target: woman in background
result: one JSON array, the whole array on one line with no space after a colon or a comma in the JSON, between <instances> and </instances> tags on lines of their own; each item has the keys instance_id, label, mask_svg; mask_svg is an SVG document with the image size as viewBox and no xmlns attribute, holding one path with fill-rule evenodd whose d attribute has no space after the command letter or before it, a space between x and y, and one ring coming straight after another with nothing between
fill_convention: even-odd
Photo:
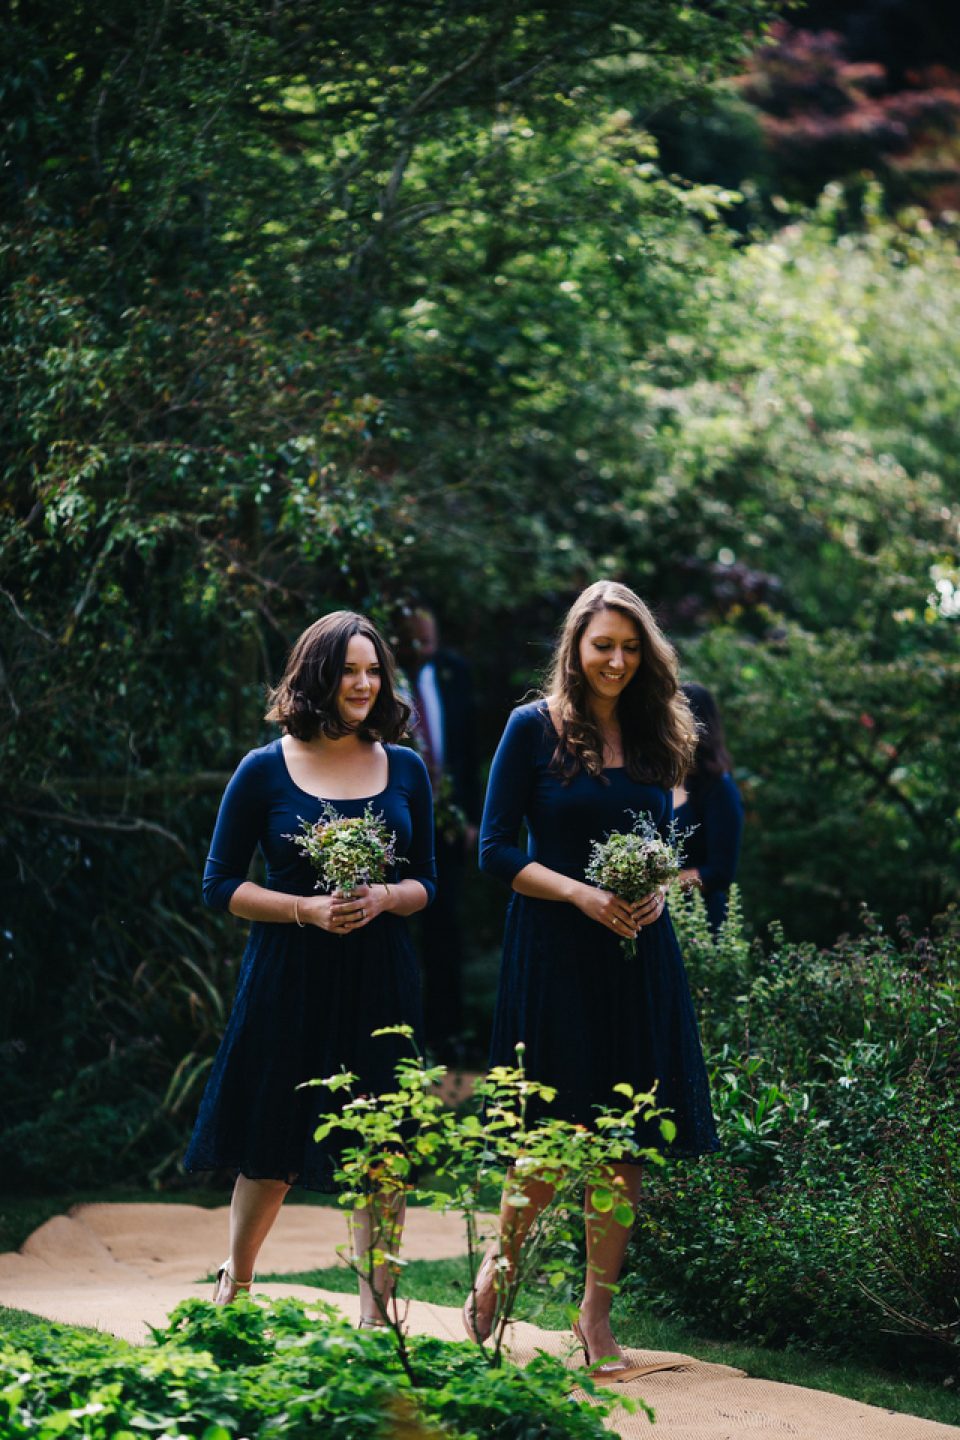
<instances>
[{"instance_id":1,"label":"woman in background","mask_svg":"<svg viewBox=\"0 0 960 1440\"><path fill-rule=\"evenodd\" d=\"M418 965L405 918L428 904L434 895L432 796L424 762L413 750L397 744L411 711L395 692L392 656L373 624L362 615L342 610L316 620L296 641L266 718L280 726L283 736L245 755L224 793L205 869L203 891L207 904L252 922L233 1008L207 1086L185 1162L186 1170L238 1170L231 1206L231 1254L218 1273L214 1300L224 1305L252 1284L257 1256L291 1185L332 1192L338 1160L337 1131L320 1144L313 1137L321 1116L336 1107L329 1091L299 1085L347 1070L358 1075L358 1093L378 1094L395 1087L395 1063L409 1048L398 1036L371 1038L375 1028L408 1023L422 1045ZM320 820L327 802L343 817L360 817L368 804L395 836L397 855L407 862L384 883L357 886L350 893L318 894L314 869L293 841L303 822ZM360 1210L351 1223L355 1253L396 1248L403 1222L402 1208L381 1214L375 1201ZM374 1275L374 1291L361 1280L361 1324L379 1325L392 1283L385 1264ZM247 880L248 867L258 846L267 864L266 885Z\"/></svg>"},{"instance_id":2,"label":"woman in background","mask_svg":"<svg viewBox=\"0 0 960 1440\"><path fill-rule=\"evenodd\" d=\"M490 1065L514 1065L517 1042L525 1044L524 1067L529 1078L556 1088L556 1100L543 1112L531 1101L527 1117L554 1116L590 1127L602 1106L616 1106L615 1084L626 1081L639 1093L657 1086L657 1104L669 1110L678 1130L672 1153L695 1155L717 1149L708 1082L683 963L661 890L634 905L584 880L593 842L633 828L637 814L647 814L666 836L672 816L671 791L692 764L697 734L686 700L678 691L676 657L644 602L623 584L601 581L584 590L563 622L544 698L513 710L493 762L481 830L481 868L514 889L507 915ZM621 1383L642 1372L623 1357L611 1330L610 1307L629 1237L628 1228L593 1209L590 1189L586 1197L587 1268L582 1302L574 1330L579 1341L599 1383ZM534 1178L525 1183L526 1206L501 1205L500 1242L486 1255L462 1315L468 1334L483 1341L492 1331L497 1305L498 1252L510 1267L527 1230L552 1197L549 1185ZM639 1163L613 1166L632 1207L638 1200L642 1172ZM645 1121L635 1135L640 1147L662 1144L658 1124ZM635 936L637 953L626 959L620 941ZM526 851L517 845L523 822L529 835Z\"/></svg>"},{"instance_id":3,"label":"woman in background","mask_svg":"<svg viewBox=\"0 0 960 1440\"><path fill-rule=\"evenodd\" d=\"M697 723L699 733L694 766L683 783L673 789L678 832L695 826L684 845L685 868L680 875L680 883L688 889L698 888L703 895L711 929L716 936L726 916L729 889L736 876L740 847L743 819L741 796L731 774L732 762L725 743L723 728L716 702L710 691L700 684L686 682L682 688Z\"/></svg>"}]
</instances>

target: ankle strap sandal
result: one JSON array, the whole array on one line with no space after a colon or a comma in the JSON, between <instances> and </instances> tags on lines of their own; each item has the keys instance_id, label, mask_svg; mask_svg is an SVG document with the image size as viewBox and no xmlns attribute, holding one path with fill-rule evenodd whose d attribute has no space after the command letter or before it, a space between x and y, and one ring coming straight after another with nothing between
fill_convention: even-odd
<instances>
[{"instance_id":1,"label":"ankle strap sandal","mask_svg":"<svg viewBox=\"0 0 960 1440\"><path fill-rule=\"evenodd\" d=\"M216 1299L222 1278L227 1278L234 1286L236 1290L249 1292L256 1278L255 1274L246 1282L240 1281L232 1274L229 1268L231 1260L227 1260L218 1270L216 1274L214 1299Z\"/></svg>"}]
</instances>

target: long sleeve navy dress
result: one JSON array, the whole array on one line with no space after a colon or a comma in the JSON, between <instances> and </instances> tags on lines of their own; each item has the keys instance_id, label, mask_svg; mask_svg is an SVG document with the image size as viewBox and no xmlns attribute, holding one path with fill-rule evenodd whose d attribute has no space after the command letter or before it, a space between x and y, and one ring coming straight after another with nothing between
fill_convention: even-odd
<instances>
[{"instance_id":1,"label":"long sleeve navy dress","mask_svg":"<svg viewBox=\"0 0 960 1440\"><path fill-rule=\"evenodd\" d=\"M714 933L718 931L727 913L728 891L736 876L743 823L743 806L738 789L730 774L725 773L703 789L697 786L689 790L687 800L676 810L677 831L694 827L684 846L685 866L698 870L709 922Z\"/></svg>"},{"instance_id":2,"label":"long sleeve navy dress","mask_svg":"<svg viewBox=\"0 0 960 1440\"><path fill-rule=\"evenodd\" d=\"M392 1036L370 1038L374 1028L402 1023L411 1025L422 1047L418 965L406 919L386 911L358 930L340 936L308 924L252 922L230 1019L213 1066L184 1163L186 1170L237 1169L247 1177L278 1179L319 1190L335 1190L334 1175L344 1134L337 1131L320 1145L312 1138L320 1116L342 1105L343 1096L321 1088L296 1089L305 1080L330 1077L344 1068L358 1075L357 1093L377 1094L394 1088L394 1067L401 1054L410 1054L408 1041ZM211 906L225 911L234 892L244 880L257 845L266 859L268 889L305 896L315 893L316 873L289 837L299 832L301 819L319 820L325 802L300 789L291 779L279 740L248 753L231 779L223 797L204 874L204 897ZM417 879L432 900L435 886L431 792L425 766L415 751L388 744L388 787L368 799L330 801L342 816L360 816L368 802L396 837L396 853L406 859L387 880Z\"/></svg>"},{"instance_id":3,"label":"long sleeve navy dress","mask_svg":"<svg viewBox=\"0 0 960 1440\"><path fill-rule=\"evenodd\" d=\"M657 1087L657 1103L669 1109L678 1131L669 1153L690 1156L718 1149L705 1067L683 963L668 911L639 932L636 956L626 957L617 936L573 905L514 894L508 908L490 1064L516 1064L515 1043L525 1042L524 1064L529 1077L557 1088L557 1098L542 1113L589 1125L600 1107L622 1104L612 1086L626 1080L638 1091ZM634 782L623 767L604 770L603 779L580 773L566 785L551 766L557 736L544 701L518 707L509 719L491 770L480 840L480 868L508 884L531 861L582 882L592 842L632 828L635 814L648 813L663 832L671 820L672 796L659 786ZM642 1145L661 1145L658 1125L639 1128L637 1138ZM526 853L517 846L518 832L525 821L528 834Z\"/></svg>"}]
</instances>

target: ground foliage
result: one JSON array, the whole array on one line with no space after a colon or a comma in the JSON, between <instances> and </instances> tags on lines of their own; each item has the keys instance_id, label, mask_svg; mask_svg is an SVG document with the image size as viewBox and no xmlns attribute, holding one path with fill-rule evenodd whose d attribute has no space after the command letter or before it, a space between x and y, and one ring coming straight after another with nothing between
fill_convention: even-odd
<instances>
[{"instance_id":1,"label":"ground foliage","mask_svg":"<svg viewBox=\"0 0 960 1440\"><path fill-rule=\"evenodd\" d=\"M19 1328L0 1342L0 1404L5 1436L53 1440L66 1432L107 1440L150 1431L206 1440L312 1437L320 1432L354 1440L370 1437L486 1436L517 1440L535 1434L546 1440L598 1440L606 1434L601 1419L612 1403L597 1396L591 1406L569 1403L569 1375L560 1362L541 1355L526 1369L490 1369L474 1346L411 1336L414 1383L403 1371L387 1338L351 1328L330 1306L287 1299L264 1305L242 1296L228 1308L194 1300L182 1301L151 1345L139 1347L100 1333L45 1326Z\"/></svg>"}]
</instances>

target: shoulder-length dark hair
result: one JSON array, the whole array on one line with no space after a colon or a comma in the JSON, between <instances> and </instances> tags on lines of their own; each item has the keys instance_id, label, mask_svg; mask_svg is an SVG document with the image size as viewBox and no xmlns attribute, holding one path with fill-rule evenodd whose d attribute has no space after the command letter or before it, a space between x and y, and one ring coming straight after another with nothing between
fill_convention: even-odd
<instances>
[{"instance_id":1,"label":"shoulder-length dark hair","mask_svg":"<svg viewBox=\"0 0 960 1440\"><path fill-rule=\"evenodd\" d=\"M604 609L615 610L635 624L640 642L640 663L637 673L621 693L617 705L626 768L631 779L657 783L668 788L680 782L692 764L697 740L696 727L686 699L679 689L677 657L645 603L625 585L602 580L585 589L572 606L563 622L546 682L546 695L554 712L558 738L553 760L554 768L570 780L581 770L598 777L603 771L603 736L588 707L589 688L583 673L580 656L580 642L591 618Z\"/></svg>"},{"instance_id":2,"label":"shoulder-length dark hair","mask_svg":"<svg viewBox=\"0 0 960 1440\"><path fill-rule=\"evenodd\" d=\"M310 741L319 735L341 739L354 729L342 719L336 702L345 668L347 647L355 634L368 638L375 648L380 668L380 689L369 714L354 732L363 740L393 742L403 737L411 708L397 695L394 662L390 650L371 621L358 613L341 610L325 615L311 625L293 645L281 682L270 692L266 718L299 740Z\"/></svg>"},{"instance_id":3,"label":"shoulder-length dark hair","mask_svg":"<svg viewBox=\"0 0 960 1440\"><path fill-rule=\"evenodd\" d=\"M726 745L721 717L714 697L706 687L694 682L685 682L681 688L689 703L698 729L698 738L694 766L687 780L687 787L691 794L702 793L716 780L732 769L732 760Z\"/></svg>"}]
</instances>

